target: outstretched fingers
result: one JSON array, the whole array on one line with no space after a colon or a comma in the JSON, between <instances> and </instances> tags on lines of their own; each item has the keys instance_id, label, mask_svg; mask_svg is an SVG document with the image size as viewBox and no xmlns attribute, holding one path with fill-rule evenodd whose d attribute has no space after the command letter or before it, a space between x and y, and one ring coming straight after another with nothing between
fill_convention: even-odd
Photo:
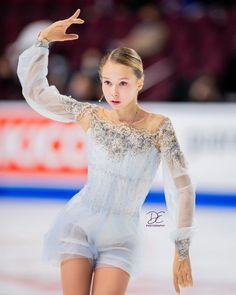
<instances>
[{"instance_id":1,"label":"outstretched fingers","mask_svg":"<svg viewBox=\"0 0 236 295\"><path fill-rule=\"evenodd\" d=\"M72 18L73 19L78 17L80 13L80 9L77 9L75 13L69 18Z\"/></svg>"},{"instance_id":2,"label":"outstretched fingers","mask_svg":"<svg viewBox=\"0 0 236 295\"><path fill-rule=\"evenodd\" d=\"M64 41L75 40L79 38L79 35L75 34L65 34L64 37Z\"/></svg>"},{"instance_id":3,"label":"outstretched fingers","mask_svg":"<svg viewBox=\"0 0 236 295\"><path fill-rule=\"evenodd\" d=\"M67 19L71 21L70 22L79 24L84 23L84 19L83 21L80 17L79 19L78 17L80 13L80 9L77 9L75 13L70 17Z\"/></svg>"},{"instance_id":4,"label":"outstretched fingers","mask_svg":"<svg viewBox=\"0 0 236 295\"><path fill-rule=\"evenodd\" d=\"M63 28L64 33L63 36L63 40L66 41L71 40L75 40L79 38L79 35L75 34L67 34L66 31L69 27L70 25L75 24L83 24L84 22L84 20L76 17L78 17L80 13L80 9L77 9L75 13L70 17L64 20L60 21L58 21L58 25L60 24Z\"/></svg>"},{"instance_id":5,"label":"outstretched fingers","mask_svg":"<svg viewBox=\"0 0 236 295\"><path fill-rule=\"evenodd\" d=\"M84 23L84 20L80 19L76 19L72 20L72 23L75 23L80 24Z\"/></svg>"}]
</instances>

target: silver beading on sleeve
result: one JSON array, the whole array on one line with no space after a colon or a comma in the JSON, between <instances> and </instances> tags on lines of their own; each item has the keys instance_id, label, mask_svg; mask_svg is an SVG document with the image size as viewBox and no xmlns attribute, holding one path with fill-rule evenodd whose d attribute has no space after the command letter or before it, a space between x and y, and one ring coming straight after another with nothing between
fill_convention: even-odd
<instances>
[{"instance_id":1,"label":"silver beading on sleeve","mask_svg":"<svg viewBox=\"0 0 236 295\"><path fill-rule=\"evenodd\" d=\"M190 240L188 237L187 239L177 240L175 240L175 245L179 252L179 261L181 261L188 258L189 256L189 252Z\"/></svg>"},{"instance_id":2,"label":"silver beading on sleeve","mask_svg":"<svg viewBox=\"0 0 236 295\"><path fill-rule=\"evenodd\" d=\"M35 43L35 46L40 47L42 47L49 48L49 44L50 42L46 39L41 39L40 40L39 35Z\"/></svg>"}]
</instances>

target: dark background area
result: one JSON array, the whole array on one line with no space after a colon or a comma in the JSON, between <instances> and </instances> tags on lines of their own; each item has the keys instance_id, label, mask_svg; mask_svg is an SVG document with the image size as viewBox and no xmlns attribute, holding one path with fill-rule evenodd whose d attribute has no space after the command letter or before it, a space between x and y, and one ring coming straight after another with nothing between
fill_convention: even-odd
<instances>
[{"instance_id":1,"label":"dark background area","mask_svg":"<svg viewBox=\"0 0 236 295\"><path fill-rule=\"evenodd\" d=\"M78 33L80 37L77 41L55 42L50 45L49 74L49 83L55 85L61 93L70 95L79 100L97 101L101 94L100 84L97 73L98 62L103 54L116 47L123 46L131 47L137 50L143 60L145 72L145 86L138 99L144 101L232 102L236 100L236 6L233 1L180 1L176 0L164 1L147 1L85 0L81 1L69 0L48 1L44 0L11 0L0 2L1 11L0 26L1 41L0 46L0 82L1 100L24 100L16 73L17 58L24 48L24 44L32 45L37 36L29 31L28 43L19 37L23 29L30 25L39 21L47 21L52 22L71 16L77 8L81 9L80 17L86 21L82 26L72 25L68 31Z\"/></svg>"}]
</instances>

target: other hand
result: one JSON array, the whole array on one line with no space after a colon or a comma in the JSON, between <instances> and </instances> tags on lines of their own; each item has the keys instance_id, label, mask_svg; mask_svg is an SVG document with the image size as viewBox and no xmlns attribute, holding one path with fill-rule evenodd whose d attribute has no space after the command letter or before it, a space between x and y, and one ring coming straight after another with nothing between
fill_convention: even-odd
<instances>
[{"instance_id":1,"label":"other hand","mask_svg":"<svg viewBox=\"0 0 236 295\"><path fill-rule=\"evenodd\" d=\"M176 252L173 264L173 281L175 289L177 293L180 293L180 286L183 287L192 287L193 285L192 275L190 259L189 257L181 261L179 261L179 255L177 250Z\"/></svg>"}]
</instances>

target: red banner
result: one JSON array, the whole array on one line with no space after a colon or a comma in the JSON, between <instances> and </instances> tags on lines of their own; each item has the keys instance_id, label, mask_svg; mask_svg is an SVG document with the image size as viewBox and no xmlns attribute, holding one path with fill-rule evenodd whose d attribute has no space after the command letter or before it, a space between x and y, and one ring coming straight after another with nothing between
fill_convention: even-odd
<instances>
[{"instance_id":1,"label":"red banner","mask_svg":"<svg viewBox=\"0 0 236 295\"><path fill-rule=\"evenodd\" d=\"M83 130L78 124L62 123L48 119L39 115L24 104L18 103L14 104L1 104L0 119L0 173L20 173L21 175L25 173L42 174L55 174L66 173L84 176L87 174L87 161L85 135Z\"/></svg>"}]
</instances>

